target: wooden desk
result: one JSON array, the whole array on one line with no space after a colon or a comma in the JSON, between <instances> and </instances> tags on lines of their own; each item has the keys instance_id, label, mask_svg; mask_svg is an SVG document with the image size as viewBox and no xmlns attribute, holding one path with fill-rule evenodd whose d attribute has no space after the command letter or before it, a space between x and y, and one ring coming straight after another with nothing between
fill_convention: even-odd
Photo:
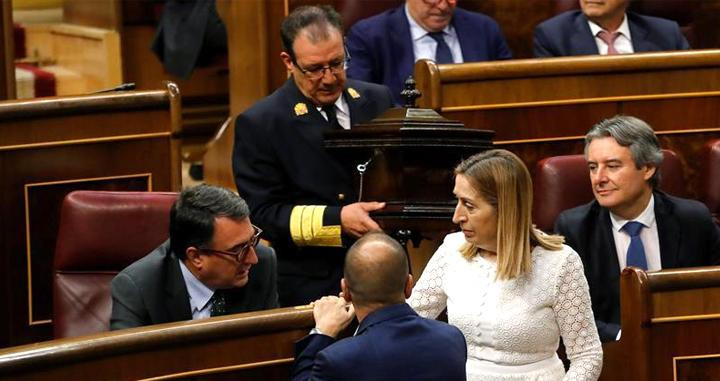
<instances>
[{"instance_id":1,"label":"wooden desk","mask_svg":"<svg viewBox=\"0 0 720 381\"><path fill-rule=\"evenodd\" d=\"M0 350L0 379L27 380L80 380L84 379L109 380L215 380L219 379L252 380L287 380L294 355L293 343L307 334L314 325L312 309L305 308L288 308L226 316L195 321L172 323L103 333L75 338L56 340Z\"/></svg>"},{"instance_id":2,"label":"wooden desk","mask_svg":"<svg viewBox=\"0 0 720 381\"><path fill-rule=\"evenodd\" d=\"M176 85L170 84L166 90L132 92L70 97L45 98L41 100L0 102L0 256L0 281L2 285L3 311L0 315L0 347L51 339L52 288L51 272L61 201L68 192L79 189L96 190L179 191L180 187L180 162L178 144L173 137L180 123L180 96Z\"/></svg>"},{"instance_id":3,"label":"wooden desk","mask_svg":"<svg viewBox=\"0 0 720 381\"><path fill-rule=\"evenodd\" d=\"M604 364L601 380L633 380L642 381L713 380L720 379L720 291L720 266L687 269L675 269L649 273L633 268L624 269L621 278L621 315L622 335L618 342L604 344Z\"/></svg>"},{"instance_id":4,"label":"wooden desk","mask_svg":"<svg viewBox=\"0 0 720 381\"><path fill-rule=\"evenodd\" d=\"M496 134L495 146L516 152L531 169L541 157L582 153L584 135L591 126L603 119L619 114L633 115L647 121L656 131L664 148L672 149L680 155L688 182L687 194L696 197L698 164L695 160L704 142L720 133L720 50L700 50L696 51L609 56L595 56L521 60L451 65L437 65L431 61L419 61L414 69L419 88L425 94L419 100L420 106L435 109L448 118L463 121L467 127L495 130Z\"/></svg>"}]
</instances>

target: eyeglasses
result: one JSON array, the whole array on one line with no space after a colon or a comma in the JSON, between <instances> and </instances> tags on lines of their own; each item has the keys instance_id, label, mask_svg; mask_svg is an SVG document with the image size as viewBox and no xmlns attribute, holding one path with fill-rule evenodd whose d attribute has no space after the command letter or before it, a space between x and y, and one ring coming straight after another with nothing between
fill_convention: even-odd
<instances>
[{"instance_id":1,"label":"eyeglasses","mask_svg":"<svg viewBox=\"0 0 720 381\"><path fill-rule=\"evenodd\" d=\"M315 66L308 68L302 68L295 60L293 63L308 79L313 80L319 80L325 76L325 71L329 70L331 74L336 75L343 73L345 70L345 66L349 59L343 58L343 59L332 62L325 66Z\"/></svg>"},{"instance_id":2,"label":"eyeglasses","mask_svg":"<svg viewBox=\"0 0 720 381\"><path fill-rule=\"evenodd\" d=\"M336 60L324 66L315 65L308 68L304 68L298 64L295 58L292 59L293 65L299 69L309 80L319 80L325 76L325 71L328 70L335 76L344 72L351 57L345 45L344 50L345 56L341 59Z\"/></svg>"},{"instance_id":3,"label":"eyeglasses","mask_svg":"<svg viewBox=\"0 0 720 381\"><path fill-rule=\"evenodd\" d=\"M424 3L431 6L435 6L444 1L446 1L448 5L454 6L457 2L457 0L423 0Z\"/></svg>"},{"instance_id":4,"label":"eyeglasses","mask_svg":"<svg viewBox=\"0 0 720 381\"><path fill-rule=\"evenodd\" d=\"M229 251L206 248L197 248L201 251L225 255L234 257L238 263L242 263L249 252L250 248L255 248L258 244L263 230L253 224L254 233L250 240L240 246L237 250L233 251Z\"/></svg>"}]
</instances>

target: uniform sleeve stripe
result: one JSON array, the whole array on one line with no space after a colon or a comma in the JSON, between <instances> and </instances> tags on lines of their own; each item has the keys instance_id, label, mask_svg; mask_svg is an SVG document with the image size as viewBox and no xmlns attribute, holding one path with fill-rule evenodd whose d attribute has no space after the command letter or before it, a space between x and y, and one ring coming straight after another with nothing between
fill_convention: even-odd
<instances>
[{"instance_id":1,"label":"uniform sleeve stripe","mask_svg":"<svg viewBox=\"0 0 720 381\"><path fill-rule=\"evenodd\" d=\"M298 205L293 208L290 218L290 232L293 242L299 246L331 246L338 247L342 246L341 229L341 225L335 225L323 226L323 217L326 206L322 205Z\"/></svg>"}]
</instances>

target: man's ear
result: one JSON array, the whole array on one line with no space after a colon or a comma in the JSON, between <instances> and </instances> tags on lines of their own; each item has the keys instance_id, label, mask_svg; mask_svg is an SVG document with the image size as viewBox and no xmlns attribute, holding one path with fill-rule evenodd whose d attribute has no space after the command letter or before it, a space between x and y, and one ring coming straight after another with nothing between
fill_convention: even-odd
<instances>
[{"instance_id":1,"label":"man's ear","mask_svg":"<svg viewBox=\"0 0 720 381\"><path fill-rule=\"evenodd\" d=\"M408 274L406 281L405 290L404 289L405 297L406 299L410 297L414 286L414 280L411 274Z\"/></svg>"},{"instance_id":2,"label":"man's ear","mask_svg":"<svg viewBox=\"0 0 720 381\"><path fill-rule=\"evenodd\" d=\"M653 165L646 165L644 169L645 171L643 175L645 181L647 181L654 175L657 170L657 167Z\"/></svg>"},{"instance_id":3,"label":"man's ear","mask_svg":"<svg viewBox=\"0 0 720 381\"><path fill-rule=\"evenodd\" d=\"M290 72L292 71L294 65L293 64L293 60L291 56L286 52L282 51L280 54L281 59L286 67L287 71Z\"/></svg>"},{"instance_id":4,"label":"man's ear","mask_svg":"<svg viewBox=\"0 0 720 381\"><path fill-rule=\"evenodd\" d=\"M341 285L342 297L348 302L352 302L352 297L349 288L345 279L346 278L342 278L341 281Z\"/></svg>"},{"instance_id":5,"label":"man's ear","mask_svg":"<svg viewBox=\"0 0 720 381\"><path fill-rule=\"evenodd\" d=\"M204 256L201 255L199 250L195 246L191 246L186 249L185 255L186 257L185 261L186 265L190 265L198 270L203 268L204 260Z\"/></svg>"}]
</instances>

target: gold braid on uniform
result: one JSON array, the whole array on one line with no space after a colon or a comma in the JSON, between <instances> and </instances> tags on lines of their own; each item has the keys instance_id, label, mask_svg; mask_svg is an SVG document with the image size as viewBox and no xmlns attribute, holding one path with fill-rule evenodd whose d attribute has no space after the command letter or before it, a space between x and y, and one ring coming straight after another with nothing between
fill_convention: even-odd
<instances>
[{"instance_id":1,"label":"gold braid on uniform","mask_svg":"<svg viewBox=\"0 0 720 381\"><path fill-rule=\"evenodd\" d=\"M292 210L290 218L290 231L293 242L299 246L321 246L342 247L341 230L341 225L335 225L323 226L323 216L326 206L322 205L297 205Z\"/></svg>"}]
</instances>

